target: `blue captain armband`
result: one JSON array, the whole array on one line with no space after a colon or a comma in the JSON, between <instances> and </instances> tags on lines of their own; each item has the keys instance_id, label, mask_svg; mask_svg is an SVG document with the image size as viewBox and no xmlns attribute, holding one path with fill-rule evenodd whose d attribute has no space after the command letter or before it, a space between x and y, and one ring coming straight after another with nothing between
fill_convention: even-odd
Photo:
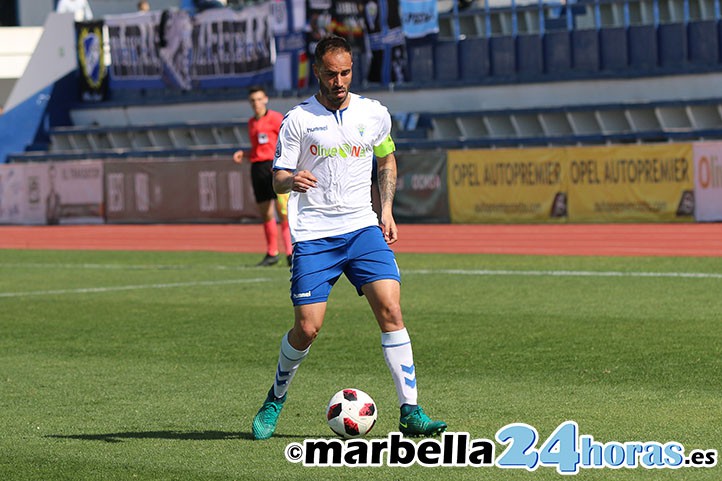
<instances>
[{"instance_id":1,"label":"blue captain armband","mask_svg":"<svg viewBox=\"0 0 722 481\"><path fill-rule=\"evenodd\" d=\"M393 140L390 135L378 145L374 146L373 150L374 154L378 157L384 157L394 152L395 150L395 145Z\"/></svg>"}]
</instances>

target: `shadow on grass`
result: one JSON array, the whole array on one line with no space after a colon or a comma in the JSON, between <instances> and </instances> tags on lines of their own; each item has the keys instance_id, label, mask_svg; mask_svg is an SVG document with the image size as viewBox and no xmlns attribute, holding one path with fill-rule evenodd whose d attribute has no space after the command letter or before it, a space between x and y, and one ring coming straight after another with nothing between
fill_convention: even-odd
<instances>
[{"instance_id":1,"label":"shadow on grass","mask_svg":"<svg viewBox=\"0 0 722 481\"><path fill-rule=\"evenodd\" d=\"M122 432L102 434L93 434L47 435L48 438L81 440L90 441L98 441L110 443L119 443L127 440L138 439L154 439L204 441L225 440L254 440L253 435L249 432L228 432L207 430L209 431L152 431L130 432ZM274 437L279 438L302 438L305 436L276 434Z\"/></svg>"}]
</instances>

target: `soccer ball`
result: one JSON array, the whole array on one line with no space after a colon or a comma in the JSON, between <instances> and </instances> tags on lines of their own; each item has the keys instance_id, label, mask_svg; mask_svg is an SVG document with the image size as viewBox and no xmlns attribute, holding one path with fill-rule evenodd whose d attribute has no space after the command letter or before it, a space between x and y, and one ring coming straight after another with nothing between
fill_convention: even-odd
<instances>
[{"instance_id":1,"label":"soccer ball","mask_svg":"<svg viewBox=\"0 0 722 481\"><path fill-rule=\"evenodd\" d=\"M371 397L366 393L358 389L344 389L334 394L328 405L326 413L328 424L332 431L343 438L358 438L367 434L373 427L377 418L377 411L375 403Z\"/></svg>"}]
</instances>

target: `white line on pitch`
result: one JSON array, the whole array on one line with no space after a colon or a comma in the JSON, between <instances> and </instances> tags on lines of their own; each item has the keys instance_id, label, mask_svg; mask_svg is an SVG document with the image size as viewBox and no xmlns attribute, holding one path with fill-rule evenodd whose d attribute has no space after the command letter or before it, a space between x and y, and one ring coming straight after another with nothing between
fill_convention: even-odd
<instances>
[{"instance_id":1,"label":"white line on pitch","mask_svg":"<svg viewBox=\"0 0 722 481\"><path fill-rule=\"evenodd\" d=\"M161 289L183 287L212 286L247 283L267 282L272 280L268 278L256 278L254 279L241 279L217 281L203 281L172 283L167 283L105 287L66 289L19 292L0 292L0 298L26 297L29 296L43 296L67 294L101 293L123 291L149 289Z\"/></svg>"},{"instance_id":2,"label":"white line on pitch","mask_svg":"<svg viewBox=\"0 0 722 481\"><path fill-rule=\"evenodd\" d=\"M54 269L72 269L127 270L185 270L193 268L224 270L247 270L253 268L249 266L204 265L198 266L180 264L176 265L136 264L132 265L124 264L78 263L80 264L66 263L0 263L0 268L16 268L20 267L25 268Z\"/></svg>"},{"instance_id":3,"label":"white line on pitch","mask_svg":"<svg viewBox=\"0 0 722 481\"><path fill-rule=\"evenodd\" d=\"M483 269L479 270L455 269L408 269L401 272L405 274L434 275L440 274L482 276L539 276L562 277L637 277L660 278L688 278L717 279L722 278L722 273L668 272L579 271L569 270L501 270ZM180 270L194 268L190 265L165 265L143 264L130 265L91 263L75 264L31 263L0 263L0 267L55 268L83 269L136 270ZM268 272L267 267L211 265L203 265L201 269L234 270L254 270L259 269ZM277 272L288 273L284 269Z\"/></svg>"},{"instance_id":4,"label":"white line on pitch","mask_svg":"<svg viewBox=\"0 0 722 481\"><path fill-rule=\"evenodd\" d=\"M562 277L635 277L658 278L690 278L713 279L722 279L722 273L667 272L634 272L612 271L583 271L561 270L480 270L448 269L412 269L408 270L401 270L402 274L439 275L437 274L459 275L482 276L539 276Z\"/></svg>"}]
</instances>

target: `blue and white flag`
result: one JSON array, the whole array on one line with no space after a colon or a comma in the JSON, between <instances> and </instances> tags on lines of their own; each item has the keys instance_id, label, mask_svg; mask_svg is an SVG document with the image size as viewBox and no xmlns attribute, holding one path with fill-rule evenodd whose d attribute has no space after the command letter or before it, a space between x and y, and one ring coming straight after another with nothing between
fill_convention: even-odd
<instances>
[{"instance_id":1,"label":"blue and white flag","mask_svg":"<svg viewBox=\"0 0 722 481\"><path fill-rule=\"evenodd\" d=\"M436 0L400 0L400 5L401 17L404 34L407 38L421 38L431 34L435 34L439 32L439 23L438 6Z\"/></svg>"}]
</instances>

